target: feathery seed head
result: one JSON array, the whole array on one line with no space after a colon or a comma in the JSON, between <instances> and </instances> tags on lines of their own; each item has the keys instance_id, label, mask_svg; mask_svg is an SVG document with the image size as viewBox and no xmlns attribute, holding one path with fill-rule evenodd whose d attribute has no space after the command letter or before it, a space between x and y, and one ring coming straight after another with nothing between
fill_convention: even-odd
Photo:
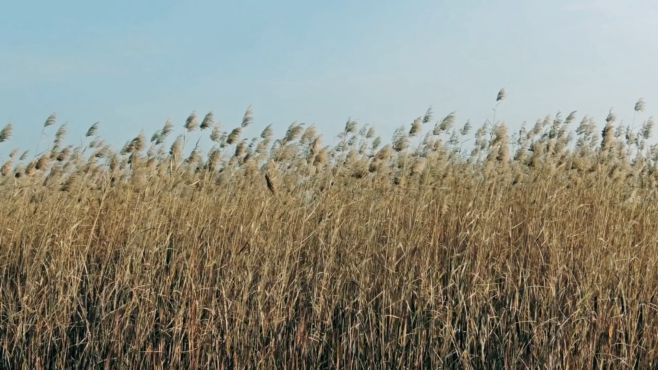
<instances>
[{"instance_id":1,"label":"feathery seed head","mask_svg":"<svg viewBox=\"0 0 658 370\"><path fill-rule=\"evenodd\" d=\"M161 130L157 130L151 137L150 142L151 140L151 143L161 144L162 140L161 139Z\"/></svg>"},{"instance_id":2,"label":"feathery seed head","mask_svg":"<svg viewBox=\"0 0 658 370\"><path fill-rule=\"evenodd\" d=\"M642 112L645 110L646 106L645 102L643 98L640 98L636 103L634 107L634 110L637 112Z\"/></svg>"},{"instance_id":3,"label":"feathery seed head","mask_svg":"<svg viewBox=\"0 0 658 370\"><path fill-rule=\"evenodd\" d=\"M316 136L310 145L310 153L313 155L317 154L321 149L322 148L321 143L321 138Z\"/></svg>"},{"instance_id":4,"label":"feathery seed head","mask_svg":"<svg viewBox=\"0 0 658 370\"><path fill-rule=\"evenodd\" d=\"M460 134L463 136L465 136L469 134L471 129L471 125L470 121L471 120L467 121L466 122L460 131Z\"/></svg>"},{"instance_id":5,"label":"feathery seed head","mask_svg":"<svg viewBox=\"0 0 658 370\"><path fill-rule=\"evenodd\" d=\"M132 140L129 146L129 152L132 153L140 153L145 147L145 138L143 133L140 133L139 135Z\"/></svg>"},{"instance_id":6,"label":"feathery seed head","mask_svg":"<svg viewBox=\"0 0 658 370\"><path fill-rule=\"evenodd\" d=\"M615 140L613 123L614 119L610 119L612 120L607 120L607 124L606 125L602 131L602 137L601 148L602 150L606 150L611 149L613 145Z\"/></svg>"},{"instance_id":7,"label":"feathery seed head","mask_svg":"<svg viewBox=\"0 0 658 370\"><path fill-rule=\"evenodd\" d=\"M429 122L432 118L433 116L433 112L431 107L428 107L428 108L422 119L422 121L424 124Z\"/></svg>"},{"instance_id":8,"label":"feathery seed head","mask_svg":"<svg viewBox=\"0 0 658 370\"><path fill-rule=\"evenodd\" d=\"M13 163L12 160L7 160L0 168L0 175L2 175L4 177L9 176L12 172L13 167Z\"/></svg>"},{"instance_id":9,"label":"feathery seed head","mask_svg":"<svg viewBox=\"0 0 658 370\"><path fill-rule=\"evenodd\" d=\"M416 136L422 129L422 120L419 116L419 118L417 118L412 122L411 127L409 131L409 136L412 137Z\"/></svg>"},{"instance_id":10,"label":"feathery seed head","mask_svg":"<svg viewBox=\"0 0 658 370\"><path fill-rule=\"evenodd\" d=\"M86 134L86 137L90 137L96 135L96 134L98 130L99 122L95 122L95 123L91 125Z\"/></svg>"},{"instance_id":11,"label":"feathery seed head","mask_svg":"<svg viewBox=\"0 0 658 370\"><path fill-rule=\"evenodd\" d=\"M316 130L314 126L308 126L304 131L304 132L301 137L300 141L303 145L304 144L310 143L316 138L317 134Z\"/></svg>"},{"instance_id":12,"label":"feathery seed head","mask_svg":"<svg viewBox=\"0 0 658 370\"><path fill-rule=\"evenodd\" d=\"M45 155L40 156L35 165L35 168L38 170L45 170L49 163L50 159L50 157L49 156L44 154Z\"/></svg>"},{"instance_id":13,"label":"feathery seed head","mask_svg":"<svg viewBox=\"0 0 658 370\"><path fill-rule=\"evenodd\" d=\"M221 153L219 149L215 147L215 148L212 149L208 155L208 161L207 166L209 171L214 172L218 170L221 162Z\"/></svg>"},{"instance_id":14,"label":"feathery seed head","mask_svg":"<svg viewBox=\"0 0 658 370\"><path fill-rule=\"evenodd\" d=\"M36 161L32 160L27 166L25 170L25 174L28 176L33 176L36 172L37 171L36 166Z\"/></svg>"},{"instance_id":15,"label":"feathery seed head","mask_svg":"<svg viewBox=\"0 0 658 370\"><path fill-rule=\"evenodd\" d=\"M392 154L392 150L391 145L387 144L379 150L375 156L375 158L379 160L384 162L389 160L391 158Z\"/></svg>"},{"instance_id":16,"label":"feathery seed head","mask_svg":"<svg viewBox=\"0 0 658 370\"><path fill-rule=\"evenodd\" d=\"M245 155L246 151L246 146L247 148L245 141L246 139L241 140L236 146L235 150L234 157L238 158L242 158Z\"/></svg>"},{"instance_id":17,"label":"feathery seed head","mask_svg":"<svg viewBox=\"0 0 658 370\"><path fill-rule=\"evenodd\" d=\"M392 147L396 152L400 152L406 149L409 145L409 141L408 137L404 133L404 129L402 128L398 128L394 134L393 143Z\"/></svg>"},{"instance_id":18,"label":"feathery seed head","mask_svg":"<svg viewBox=\"0 0 658 370\"><path fill-rule=\"evenodd\" d=\"M313 165L317 167L323 165L328 162L329 154L327 149L323 148L315 155L315 159L314 160Z\"/></svg>"},{"instance_id":19,"label":"feathery seed head","mask_svg":"<svg viewBox=\"0 0 658 370\"><path fill-rule=\"evenodd\" d=\"M44 123L44 128L47 127L51 126L55 124L57 119L56 113L51 113L47 118Z\"/></svg>"},{"instance_id":20,"label":"feathery seed head","mask_svg":"<svg viewBox=\"0 0 658 370\"><path fill-rule=\"evenodd\" d=\"M11 123L9 123L1 130L0 131L0 143L9 140L11 136L13 131L13 127Z\"/></svg>"},{"instance_id":21,"label":"feathery seed head","mask_svg":"<svg viewBox=\"0 0 658 370\"><path fill-rule=\"evenodd\" d=\"M501 88L498 93L496 98L496 102L499 102L505 99L507 95L506 92L507 91L503 88Z\"/></svg>"},{"instance_id":22,"label":"feathery seed head","mask_svg":"<svg viewBox=\"0 0 658 370\"><path fill-rule=\"evenodd\" d=\"M190 153L188 157L185 161L186 163L192 167L194 167L198 165L202 160L201 154L199 149L197 145Z\"/></svg>"},{"instance_id":23,"label":"feathery seed head","mask_svg":"<svg viewBox=\"0 0 658 370\"><path fill-rule=\"evenodd\" d=\"M606 118L606 123L611 123L615 121L616 120L616 116L612 110L610 110Z\"/></svg>"},{"instance_id":24,"label":"feathery seed head","mask_svg":"<svg viewBox=\"0 0 658 370\"><path fill-rule=\"evenodd\" d=\"M198 127L198 121L197 116L195 112L192 112L188 117L186 120L184 127L188 132L190 132L194 130Z\"/></svg>"},{"instance_id":25,"label":"feathery seed head","mask_svg":"<svg viewBox=\"0 0 658 370\"><path fill-rule=\"evenodd\" d=\"M346 121L344 132L345 134L352 133L356 132L358 125L358 123L357 122L350 119L348 119L347 123Z\"/></svg>"},{"instance_id":26,"label":"feathery seed head","mask_svg":"<svg viewBox=\"0 0 658 370\"><path fill-rule=\"evenodd\" d=\"M215 122L214 120L214 116L212 112L210 112L206 114L200 126L200 129L203 130L208 129L206 128L214 127Z\"/></svg>"},{"instance_id":27,"label":"feathery seed head","mask_svg":"<svg viewBox=\"0 0 658 370\"><path fill-rule=\"evenodd\" d=\"M164 125L161 131L160 130L160 135L163 140L173 131L173 125L171 121L169 120L167 120Z\"/></svg>"},{"instance_id":28,"label":"feathery seed head","mask_svg":"<svg viewBox=\"0 0 658 370\"><path fill-rule=\"evenodd\" d=\"M575 118L577 111L573 111L566 117L565 122L565 124L569 124L573 122L575 119Z\"/></svg>"},{"instance_id":29,"label":"feathery seed head","mask_svg":"<svg viewBox=\"0 0 658 370\"><path fill-rule=\"evenodd\" d=\"M271 139L273 132L271 126L271 124L267 125L260 135L260 137L267 140Z\"/></svg>"},{"instance_id":30,"label":"feathery seed head","mask_svg":"<svg viewBox=\"0 0 658 370\"><path fill-rule=\"evenodd\" d=\"M302 125L297 123L298 122L293 122L288 128L286 132L286 134L284 138L284 142L291 142L297 139L301 133L303 129Z\"/></svg>"},{"instance_id":31,"label":"feathery seed head","mask_svg":"<svg viewBox=\"0 0 658 370\"><path fill-rule=\"evenodd\" d=\"M241 129L242 128L238 127L234 129L233 129L229 135L228 136L226 141L229 145L233 144L239 140L241 133Z\"/></svg>"},{"instance_id":32,"label":"feathery seed head","mask_svg":"<svg viewBox=\"0 0 658 370\"><path fill-rule=\"evenodd\" d=\"M62 124L58 129L55 134L55 138L54 142L55 146L60 146L62 143L67 131L66 124Z\"/></svg>"},{"instance_id":33,"label":"feathery seed head","mask_svg":"<svg viewBox=\"0 0 658 370\"><path fill-rule=\"evenodd\" d=\"M218 143L222 135L222 133L219 127L215 126L214 126L210 135L210 138L213 142Z\"/></svg>"},{"instance_id":34,"label":"feathery seed head","mask_svg":"<svg viewBox=\"0 0 658 370\"><path fill-rule=\"evenodd\" d=\"M242 123L241 121L241 126L242 128L246 127L252 123L253 121L253 110L251 106L252 105L248 106L243 116Z\"/></svg>"},{"instance_id":35,"label":"feathery seed head","mask_svg":"<svg viewBox=\"0 0 658 370\"><path fill-rule=\"evenodd\" d=\"M500 162L509 162L510 157L507 126L503 123L497 125L494 129L494 137L492 141L491 146L495 148L495 152L496 159Z\"/></svg>"},{"instance_id":36,"label":"feathery seed head","mask_svg":"<svg viewBox=\"0 0 658 370\"><path fill-rule=\"evenodd\" d=\"M170 149L169 153L172 158L177 161L179 158L180 160L183 150L184 144L184 140L183 136L178 136L172 145Z\"/></svg>"},{"instance_id":37,"label":"feathery seed head","mask_svg":"<svg viewBox=\"0 0 658 370\"><path fill-rule=\"evenodd\" d=\"M454 123L455 119L455 112L450 112L447 116L443 118L441 122L436 125L433 131L433 135L438 135L443 132L447 131L451 129Z\"/></svg>"}]
</instances>

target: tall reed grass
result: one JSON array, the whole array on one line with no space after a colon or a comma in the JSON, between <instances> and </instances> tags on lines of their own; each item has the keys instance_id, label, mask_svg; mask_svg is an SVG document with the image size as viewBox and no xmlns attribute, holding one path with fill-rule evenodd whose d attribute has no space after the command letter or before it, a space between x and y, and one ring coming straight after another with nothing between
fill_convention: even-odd
<instances>
[{"instance_id":1,"label":"tall reed grass","mask_svg":"<svg viewBox=\"0 0 658 370\"><path fill-rule=\"evenodd\" d=\"M658 147L651 145L652 119L646 119L638 130L622 125L612 113L601 124L586 116L577 122L576 114L549 116L515 133L495 118L473 132L470 121L459 123L455 113L437 119L429 112L397 130L389 140L377 138L374 129L349 120L334 145L324 145L315 127L295 122L276 140L269 126L256 138L243 137L243 129L254 124L251 107L235 127L222 128L211 113L201 119L195 114L176 127L169 121L149 139L141 133L117 151L98 136L104 127L94 123L80 146L66 145L66 129L53 114L43 123L44 136L54 135L51 147L32 156L14 150L0 170L0 368L465 368L649 368L658 366ZM11 144L11 125L0 130L0 146ZM192 144L203 134L213 147ZM637 118L643 118L644 101L636 104ZM496 100L499 105L507 94L502 90Z\"/></svg>"}]
</instances>

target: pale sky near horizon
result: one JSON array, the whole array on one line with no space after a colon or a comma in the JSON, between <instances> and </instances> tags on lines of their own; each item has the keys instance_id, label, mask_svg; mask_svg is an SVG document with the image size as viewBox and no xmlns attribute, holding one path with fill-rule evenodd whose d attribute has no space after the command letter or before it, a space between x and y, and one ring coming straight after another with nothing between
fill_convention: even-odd
<instances>
[{"instance_id":1,"label":"pale sky near horizon","mask_svg":"<svg viewBox=\"0 0 658 370\"><path fill-rule=\"evenodd\" d=\"M180 126L192 110L202 116L210 110L226 126L237 126L247 105L253 105L256 130L272 122L279 133L294 120L316 125L327 137L338 133L348 118L373 125L386 140L397 126L407 125L431 105L437 118L455 110L460 124L469 118L476 126L490 116L497 91L503 86L509 94L497 113L513 129L551 113L577 111L602 120L612 107L621 119L632 120L634 101L643 96L647 103L646 117L658 111L658 76L653 70L658 64L658 3L646 0L466 1L405 1L375 0L314 2L304 1L172 1L144 2L128 1L96 2L76 0L72 1L6 1L0 5L0 126L12 121L16 132L8 147L30 148L39 137L42 123L51 112L57 112L59 123L67 122L74 143L93 122L100 121L102 136L119 145L143 130L148 137L168 119Z\"/></svg>"}]
</instances>

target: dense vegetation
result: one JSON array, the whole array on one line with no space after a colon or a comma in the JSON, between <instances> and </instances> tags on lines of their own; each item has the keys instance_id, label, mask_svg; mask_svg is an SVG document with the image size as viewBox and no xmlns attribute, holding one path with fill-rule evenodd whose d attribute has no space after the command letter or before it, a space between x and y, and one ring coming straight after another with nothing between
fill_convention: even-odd
<instances>
[{"instance_id":1,"label":"dense vegetation","mask_svg":"<svg viewBox=\"0 0 658 370\"><path fill-rule=\"evenodd\" d=\"M513 134L495 118L473 131L469 123L457 125L454 113L435 121L430 111L382 142L372 129L349 120L334 144L325 147L313 126L295 123L277 140L269 127L253 139L241 138L243 128L253 125L250 109L236 128L224 130L210 113L203 118L191 115L178 131L169 122L149 139L140 134L117 151L97 137L99 125L92 126L81 146L66 145L66 126L58 126L55 114L46 119L43 136L55 135L51 147L34 155L14 151L1 168L0 187L0 367L11 368L436 368L512 368L657 367L658 351L658 149L651 145L651 118L627 128L611 113L599 127L591 117L553 115ZM0 147L11 143L11 124L0 131ZM208 135L208 152L191 145L201 135ZM636 106L636 116L644 120L642 100Z\"/></svg>"}]
</instances>

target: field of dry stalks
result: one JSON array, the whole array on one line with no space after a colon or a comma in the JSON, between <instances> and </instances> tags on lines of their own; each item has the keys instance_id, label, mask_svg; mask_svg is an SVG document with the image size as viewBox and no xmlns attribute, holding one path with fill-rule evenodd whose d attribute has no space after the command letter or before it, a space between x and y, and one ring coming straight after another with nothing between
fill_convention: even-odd
<instances>
[{"instance_id":1,"label":"field of dry stalks","mask_svg":"<svg viewBox=\"0 0 658 370\"><path fill-rule=\"evenodd\" d=\"M168 123L151 137L140 135L116 150L104 143L95 124L79 146L67 145L66 130L53 114L43 125L43 137L54 139L49 147L35 154L13 151L0 170L0 368L288 368L601 368L658 367L658 149L651 145L652 119L639 119L636 128L626 126L611 113L602 123L586 117L553 115L519 131L509 132L503 122L488 122L479 128L457 121L453 114L435 119L431 111L380 140L373 129L350 120L334 143L326 147L312 125L294 124L278 139L269 127L253 138L244 138L243 130L255 128L249 109L240 125L224 128L210 114L175 125ZM11 147L12 126L0 130L0 146ZM193 147L201 136L213 146ZM643 103L637 103L637 117L643 117Z\"/></svg>"}]
</instances>

